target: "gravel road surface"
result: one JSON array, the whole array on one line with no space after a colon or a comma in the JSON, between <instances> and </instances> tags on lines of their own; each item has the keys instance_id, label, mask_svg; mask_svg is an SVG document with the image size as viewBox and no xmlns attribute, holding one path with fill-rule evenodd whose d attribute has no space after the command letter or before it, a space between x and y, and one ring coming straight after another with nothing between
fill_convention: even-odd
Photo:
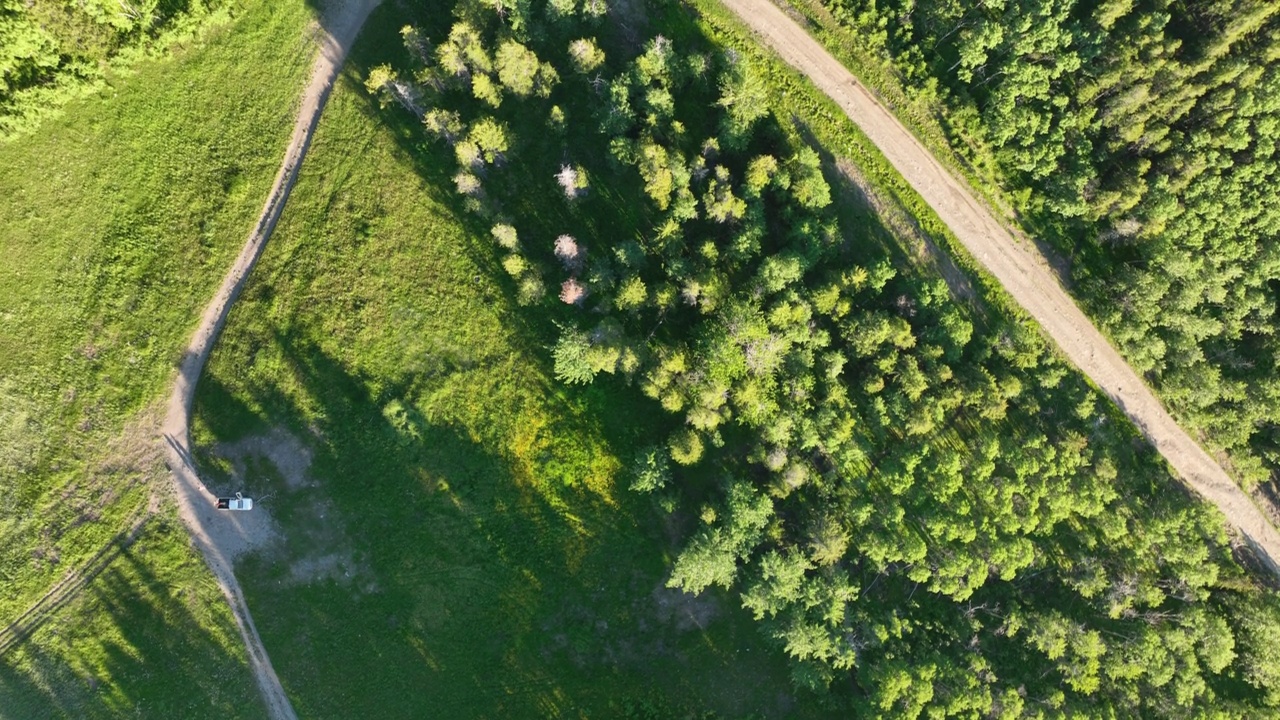
<instances>
[{"instance_id":1,"label":"gravel road surface","mask_svg":"<svg viewBox=\"0 0 1280 720\"><path fill-rule=\"evenodd\" d=\"M1280 576L1280 533L1214 459L1177 424L1148 387L1075 304L1037 249L1015 239L964 182L952 176L888 110L810 35L769 0L722 0L764 43L834 100L941 218L970 253L1040 325L1071 362L1075 364L1123 410L1187 484L1220 509L1273 572Z\"/></svg>"}]
</instances>

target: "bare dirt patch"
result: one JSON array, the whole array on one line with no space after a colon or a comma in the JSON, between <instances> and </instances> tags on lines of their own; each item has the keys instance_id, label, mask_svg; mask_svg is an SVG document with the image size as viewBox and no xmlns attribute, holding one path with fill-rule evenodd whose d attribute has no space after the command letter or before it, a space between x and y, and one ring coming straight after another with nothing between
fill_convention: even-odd
<instances>
[{"instance_id":1,"label":"bare dirt patch","mask_svg":"<svg viewBox=\"0 0 1280 720\"><path fill-rule=\"evenodd\" d=\"M586 591L585 602L567 605L543 621L542 628L547 639L540 651L545 657L564 652L579 668L603 664L621 667L646 667L658 658L668 657L677 652L676 643L681 636L704 632L721 613L720 601L711 593L692 595L667 587L661 582L646 592L653 580L637 572L631 575L626 595L631 599L624 614L616 615L604 614L599 608L618 606L615 601L604 599L599 592Z\"/></svg>"},{"instance_id":2,"label":"bare dirt patch","mask_svg":"<svg viewBox=\"0 0 1280 720\"><path fill-rule=\"evenodd\" d=\"M672 625L680 632L704 631L720 612L719 604L712 593L690 594L677 589L667 587L663 584L656 587L650 595L654 610L654 616L660 623Z\"/></svg>"},{"instance_id":3,"label":"bare dirt patch","mask_svg":"<svg viewBox=\"0 0 1280 720\"><path fill-rule=\"evenodd\" d=\"M282 428L277 428L264 435L252 436L230 443L220 443L213 452L218 455L231 461L234 468L233 475L242 480L246 479L249 471L246 460L252 456L268 460L280 474L289 490L297 490L311 485L307 475L312 459L312 450L292 434Z\"/></svg>"},{"instance_id":4,"label":"bare dirt patch","mask_svg":"<svg viewBox=\"0 0 1280 720\"><path fill-rule=\"evenodd\" d=\"M300 585L327 580L365 592L376 592L377 584L358 557L348 532L328 497L310 474L313 451L305 442L284 428L276 428L266 433L215 446L212 453L231 466L229 478L207 483L221 494L252 489L255 499L255 511L249 514L265 520L260 525L243 527L252 534L240 539L227 539L230 548L238 548L237 554L258 550L273 563L282 563L288 566L287 580ZM272 520L272 512L288 513L293 531L286 539Z\"/></svg>"},{"instance_id":5,"label":"bare dirt patch","mask_svg":"<svg viewBox=\"0 0 1280 720\"><path fill-rule=\"evenodd\" d=\"M1280 480L1273 480L1266 483L1257 484L1251 494L1257 505L1267 516L1273 524L1280 526Z\"/></svg>"}]
</instances>

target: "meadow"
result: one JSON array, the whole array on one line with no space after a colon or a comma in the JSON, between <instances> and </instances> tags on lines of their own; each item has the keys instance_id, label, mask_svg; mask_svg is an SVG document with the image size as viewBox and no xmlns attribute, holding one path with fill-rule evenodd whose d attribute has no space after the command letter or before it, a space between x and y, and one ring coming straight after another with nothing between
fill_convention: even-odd
<instances>
[{"instance_id":1,"label":"meadow","mask_svg":"<svg viewBox=\"0 0 1280 720\"><path fill-rule=\"evenodd\" d=\"M392 717L434 713L474 717L664 717L823 716L791 698L784 659L765 646L751 622L728 596L697 598L663 587L673 542L692 521L629 492L621 472L659 413L615 387L568 393L551 377L546 351L556 328L528 318L516 308L479 226L459 211L445 172L408 123L391 122L362 87L364 71L396 48L401 17L385 6L372 17L326 113L287 210L201 381L194 434L207 467L229 488L244 485L280 523L283 541L240 564L238 570L265 642L301 716L344 717L374 706ZM283 428L312 448L306 484L292 483L268 461L247 459L248 477L236 476L222 446Z\"/></svg>"},{"instance_id":2,"label":"meadow","mask_svg":"<svg viewBox=\"0 0 1280 720\"><path fill-rule=\"evenodd\" d=\"M158 408L197 316L258 213L293 121L296 98L314 49L305 31L313 12L303 3L244 2L202 34L173 44L167 57L140 62L23 136L0 145L0 486L0 629L0 717L257 717L261 711L239 639L221 594L192 548L167 496L169 481L154 434Z\"/></svg>"},{"instance_id":3,"label":"meadow","mask_svg":"<svg viewBox=\"0 0 1280 720\"><path fill-rule=\"evenodd\" d=\"M451 20L446 13L388 3L372 16L326 111L289 205L201 380L193 431L202 472L216 491L242 490L275 519L278 535L236 568L276 669L300 717L402 716L663 718L846 717L849 702L869 702L858 684L926 688L937 648L977 637L976 613L1024 604L1033 645L1072 633L1069 654L1038 655L1005 639L988 639L989 669L960 675L1039 673L1046 705L1054 702L1059 658L1098 673L1096 631L1052 624L1063 614L1136 639L1145 665L1193 683L1232 651L1199 638L1225 635L1225 616L1260 596L1208 514L1168 484L1173 479L1112 408L1095 411L1090 389L1049 354L1030 352L1025 409L958 421L946 437L1018 444L1047 428L1088 419L1098 455L1119 468L1126 503L1097 524L1084 512L1035 537L1041 564L1009 582L991 580L965 606L919 580L910 565L851 557L845 563L869 594L856 612L892 614L912 675L900 682L847 676L822 696L796 687L796 667L743 606L741 587L688 594L665 586L689 539L725 520L719 478L742 469L734 454L748 434L729 432L726 452L679 472L679 487L646 496L631 491L633 458L680 422L618 374L579 388L558 381L551 357L571 308L522 307L484 222L455 191L455 154L429 140L411 113L382 105L363 86L374 66L411 62L398 30L409 20L439 38ZM14 499L0 510L0 626L22 618L21 633L0 633L0 717L256 717L262 714L229 614L161 492L168 481L153 436L155 412L196 315L252 223L278 162L310 55L307 7L248 3L231 24L79 102L29 136L0 147L0 245L0 480ZM817 146L850 257L893 265L904 299L926 287L1012 356L1035 344L998 287L928 248L952 246L945 229L828 102L745 40L716 4L708 2L621 5L644 31L736 50L764 69L768 99L788 144ZM535 228L582 221L603 243L646 222L638 182L593 186L586 212L571 218L538 168L560 162L548 153L505 171L531 188L508 207ZM1108 620L1099 609L1111 562L1143 585ZM1255 701L1257 680L1232 668L1192 691ZM1015 469L1033 494L1058 472L1051 448ZM953 518L922 491L913 523ZM911 481L891 475L903 441L865 483ZM858 672L900 671L872 651ZM1252 636L1233 627L1245 658L1262 657ZM1078 488L1108 493L1107 482L1082 474ZM992 621L986 634L1012 638L1018 629ZM571 122L592 117L589 107L566 106ZM540 116L517 129L526 136L544 132ZM783 517L770 526L771 542L789 534ZM69 568L87 568L86 583L67 582ZM1196 600L1195 613L1161 612ZM1035 504L1054 509L1066 492Z\"/></svg>"}]
</instances>

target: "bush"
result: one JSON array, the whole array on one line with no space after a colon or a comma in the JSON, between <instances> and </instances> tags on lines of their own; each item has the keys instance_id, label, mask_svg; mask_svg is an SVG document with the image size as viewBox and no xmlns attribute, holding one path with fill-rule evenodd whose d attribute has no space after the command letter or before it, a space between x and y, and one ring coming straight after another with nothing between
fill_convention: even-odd
<instances>
[{"instance_id":1,"label":"bush","mask_svg":"<svg viewBox=\"0 0 1280 720\"><path fill-rule=\"evenodd\" d=\"M671 457L674 461L682 465L694 465L701 459L704 448L702 440L696 431L687 428L678 431L672 436L669 442L669 446Z\"/></svg>"}]
</instances>

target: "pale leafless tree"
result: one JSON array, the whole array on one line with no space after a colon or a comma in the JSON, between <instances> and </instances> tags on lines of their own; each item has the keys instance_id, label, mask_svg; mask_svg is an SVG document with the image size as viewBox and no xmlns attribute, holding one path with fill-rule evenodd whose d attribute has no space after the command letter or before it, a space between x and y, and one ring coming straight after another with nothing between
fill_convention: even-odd
<instances>
[{"instance_id":1,"label":"pale leafless tree","mask_svg":"<svg viewBox=\"0 0 1280 720\"><path fill-rule=\"evenodd\" d=\"M565 266L571 272L581 269L584 252L575 239L570 235L562 234L555 241L554 252L556 256Z\"/></svg>"},{"instance_id":2,"label":"pale leafless tree","mask_svg":"<svg viewBox=\"0 0 1280 720\"><path fill-rule=\"evenodd\" d=\"M587 294L587 289L575 278L570 278L562 283L560 298L564 303L574 305L581 305Z\"/></svg>"}]
</instances>

